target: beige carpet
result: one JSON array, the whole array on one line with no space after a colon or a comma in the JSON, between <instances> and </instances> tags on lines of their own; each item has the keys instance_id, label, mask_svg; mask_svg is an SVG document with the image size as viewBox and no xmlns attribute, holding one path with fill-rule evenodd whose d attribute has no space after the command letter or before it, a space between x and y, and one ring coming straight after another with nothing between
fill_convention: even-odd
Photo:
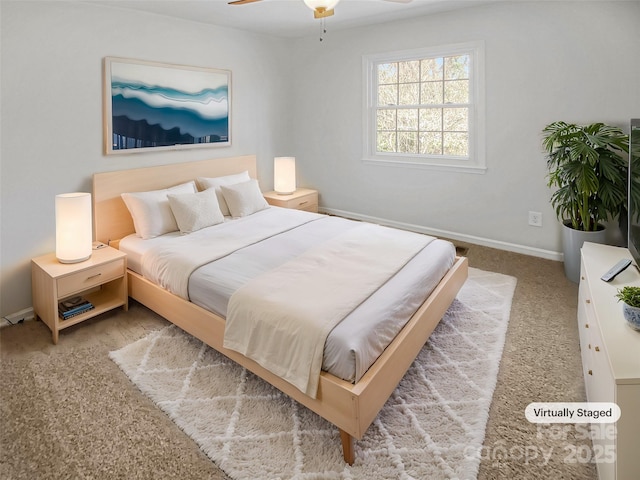
<instances>
[{"instance_id":1,"label":"beige carpet","mask_svg":"<svg viewBox=\"0 0 640 480\"><path fill-rule=\"evenodd\" d=\"M175 327L167 327L109 355L136 385L164 411L233 479L281 478L292 479L317 478L381 479L412 478L455 478L471 480L476 478L488 412L497 376L516 278L470 268L469 278L416 360L363 439L356 443L356 461L351 468L342 460L339 435L335 427L282 394L276 389Z\"/></svg>"},{"instance_id":2,"label":"beige carpet","mask_svg":"<svg viewBox=\"0 0 640 480\"><path fill-rule=\"evenodd\" d=\"M173 421L131 383L107 354L165 327L168 323L136 302L131 302L129 311L115 310L61 332L59 345L52 345L50 332L44 324L32 321L0 329L0 479L140 479L179 478L183 480L224 479L228 478ZM565 278L562 263L468 244L470 266L517 277L518 281L513 300L510 321L480 457L479 480L508 479L559 479L592 480L596 478L593 464L573 459L568 454L574 448L591 448L590 440L572 431L560 433L539 428L526 421L523 413L527 404L534 401L585 401L576 320L577 286ZM538 453L538 457L522 455L525 451ZM543 457L543 452L554 452L550 457Z\"/></svg>"}]
</instances>

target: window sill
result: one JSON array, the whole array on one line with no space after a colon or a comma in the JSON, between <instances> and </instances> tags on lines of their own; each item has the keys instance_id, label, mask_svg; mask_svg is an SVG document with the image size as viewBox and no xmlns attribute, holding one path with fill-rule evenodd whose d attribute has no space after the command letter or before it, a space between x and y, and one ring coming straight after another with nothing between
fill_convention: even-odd
<instances>
[{"instance_id":1,"label":"window sill","mask_svg":"<svg viewBox=\"0 0 640 480\"><path fill-rule=\"evenodd\" d=\"M414 161L407 159L389 159L363 158L362 162L366 164L382 166L398 167L403 168L413 168L440 171L444 171L477 174L485 174L487 170L487 166L453 164L447 163L429 163L421 161Z\"/></svg>"}]
</instances>

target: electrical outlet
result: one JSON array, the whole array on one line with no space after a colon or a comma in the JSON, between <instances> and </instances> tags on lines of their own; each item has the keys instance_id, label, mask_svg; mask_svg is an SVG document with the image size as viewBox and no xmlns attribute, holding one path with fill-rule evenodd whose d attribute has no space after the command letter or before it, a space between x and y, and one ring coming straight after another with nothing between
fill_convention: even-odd
<instances>
[{"instance_id":1,"label":"electrical outlet","mask_svg":"<svg viewBox=\"0 0 640 480\"><path fill-rule=\"evenodd\" d=\"M529 215L528 220L529 225L538 227L542 227L542 213L540 212L529 211Z\"/></svg>"}]
</instances>

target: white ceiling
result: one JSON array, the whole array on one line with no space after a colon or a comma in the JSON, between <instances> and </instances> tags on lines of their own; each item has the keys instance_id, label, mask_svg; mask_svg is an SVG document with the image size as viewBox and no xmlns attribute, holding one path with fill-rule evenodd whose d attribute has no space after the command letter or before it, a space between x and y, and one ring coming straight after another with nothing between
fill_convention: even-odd
<instances>
[{"instance_id":1,"label":"white ceiling","mask_svg":"<svg viewBox=\"0 0 640 480\"><path fill-rule=\"evenodd\" d=\"M253 3L241 5L228 5L227 0L84 0L90 3L97 3L115 8L130 9L199 22L285 37L299 37L321 33L321 20L314 18L313 13L301 0L263 0ZM410 0L407 4L400 0L341 0L335 8L335 14L324 21L327 31L336 30L379 23L476 5L505 0Z\"/></svg>"}]
</instances>

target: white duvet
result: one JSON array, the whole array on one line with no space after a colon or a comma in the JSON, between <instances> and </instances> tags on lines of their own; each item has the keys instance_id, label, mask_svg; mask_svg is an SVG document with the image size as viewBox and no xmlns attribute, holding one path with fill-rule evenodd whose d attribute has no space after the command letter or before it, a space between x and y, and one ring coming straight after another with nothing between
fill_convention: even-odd
<instances>
[{"instance_id":1,"label":"white duvet","mask_svg":"<svg viewBox=\"0 0 640 480\"><path fill-rule=\"evenodd\" d=\"M268 370L286 380L311 397L315 399L322 365L324 345L330 331L341 321L399 271L405 264L434 239L427 236L370 224L358 223L354 228L334 237L284 264L251 280L231 296L226 318L224 346L251 358Z\"/></svg>"}]
</instances>

